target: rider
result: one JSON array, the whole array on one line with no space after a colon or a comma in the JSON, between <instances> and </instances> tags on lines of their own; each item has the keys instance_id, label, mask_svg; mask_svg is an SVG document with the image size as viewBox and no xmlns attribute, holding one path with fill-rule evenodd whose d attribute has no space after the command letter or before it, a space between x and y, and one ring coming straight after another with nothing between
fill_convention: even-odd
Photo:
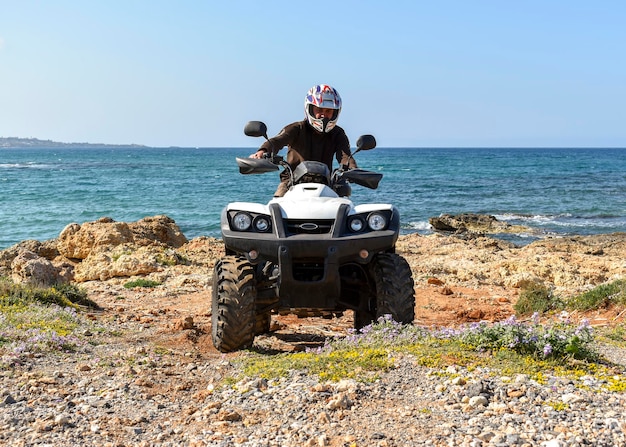
<instances>
[{"instance_id":1,"label":"rider","mask_svg":"<svg viewBox=\"0 0 626 447\"><path fill-rule=\"evenodd\" d=\"M326 84L320 84L314 86L308 91L304 101L305 119L287 125L274 137L264 142L256 153L250 157L257 158L262 158L267 154L275 155L286 145L288 146L287 161L293 171L301 161L317 161L325 163L332 172L333 156L342 165L346 165L350 168L358 167L351 155L349 140L342 128L336 125L342 106L342 100L336 89ZM276 197L281 197L288 191L290 176L286 170L280 174L281 181L274 195Z\"/></svg>"}]
</instances>

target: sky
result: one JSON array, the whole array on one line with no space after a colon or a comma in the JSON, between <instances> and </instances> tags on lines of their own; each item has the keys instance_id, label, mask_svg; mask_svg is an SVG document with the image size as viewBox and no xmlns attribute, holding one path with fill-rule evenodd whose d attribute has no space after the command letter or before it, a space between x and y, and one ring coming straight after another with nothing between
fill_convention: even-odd
<instances>
[{"instance_id":1,"label":"sky","mask_svg":"<svg viewBox=\"0 0 626 447\"><path fill-rule=\"evenodd\" d=\"M331 2L265 1L57 0L0 0L0 136L47 139L54 141L196 147L256 147L262 142L243 135L244 124L251 119L265 121L272 136L287 124L304 118L304 98L308 89L319 82L332 85L340 92L344 105L338 123L346 131L353 146L359 134L374 134L380 147L626 147L626 3L620 0L434 1L410 0L404 1L336 0Z\"/></svg>"}]
</instances>

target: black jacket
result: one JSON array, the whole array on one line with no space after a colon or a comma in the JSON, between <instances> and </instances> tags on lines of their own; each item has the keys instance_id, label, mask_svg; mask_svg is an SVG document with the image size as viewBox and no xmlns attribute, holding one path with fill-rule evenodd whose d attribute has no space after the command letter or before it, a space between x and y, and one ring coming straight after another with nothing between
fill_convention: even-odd
<instances>
[{"instance_id":1,"label":"black jacket","mask_svg":"<svg viewBox=\"0 0 626 447\"><path fill-rule=\"evenodd\" d=\"M357 165L350 156L351 154L349 141L342 127L336 126L328 133L319 133L308 124L307 119L289 124L282 129L278 135L263 143L260 148L275 155L285 146L289 146L286 160L293 170L302 161L306 160L324 162L332 172L333 157L341 164L349 165L353 169Z\"/></svg>"}]
</instances>

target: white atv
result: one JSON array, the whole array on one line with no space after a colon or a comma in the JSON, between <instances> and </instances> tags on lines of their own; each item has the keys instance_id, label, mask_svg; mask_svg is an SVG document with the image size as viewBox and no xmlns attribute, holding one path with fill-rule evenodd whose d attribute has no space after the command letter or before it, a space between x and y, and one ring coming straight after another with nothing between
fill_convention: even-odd
<instances>
[{"instance_id":1,"label":"white atv","mask_svg":"<svg viewBox=\"0 0 626 447\"><path fill-rule=\"evenodd\" d=\"M354 311L354 328L359 329L388 313L397 322L411 324L414 318L414 284L410 267L403 257L395 253L395 244L399 235L400 219L398 209L390 204L373 204L355 205L349 198L351 191L350 182L376 190L382 174L361 169L352 169L342 166L331 174L325 163L304 161L291 173L291 185L284 197L274 198L267 203L234 202L227 205L221 215L221 229L226 255L216 263L213 276L212 309L212 340L218 351L229 352L251 346L255 336L270 331L271 313L293 313L301 317L314 316L331 317L349 309ZM254 174L277 171L280 165L289 170L289 166L280 156L266 159L236 158L241 174ZM258 120L246 124L245 135L268 138L266 125ZM358 139L355 153L376 147L375 137L365 134Z\"/></svg>"}]
</instances>

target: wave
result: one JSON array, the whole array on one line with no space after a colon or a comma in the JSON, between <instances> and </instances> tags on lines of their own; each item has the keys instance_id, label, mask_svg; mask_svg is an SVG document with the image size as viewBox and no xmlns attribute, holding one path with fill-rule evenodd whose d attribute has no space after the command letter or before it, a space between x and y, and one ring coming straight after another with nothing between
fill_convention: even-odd
<instances>
[{"instance_id":1,"label":"wave","mask_svg":"<svg viewBox=\"0 0 626 447\"><path fill-rule=\"evenodd\" d=\"M51 164L33 163L0 163L0 169L49 169L55 166Z\"/></svg>"},{"instance_id":2,"label":"wave","mask_svg":"<svg viewBox=\"0 0 626 447\"><path fill-rule=\"evenodd\" d=\"M540 230L546 234L585 234L604 233L622 230L626 224L626 217L607 213L601 213L596 215L582 216L569 213L557 214L538 214L534 215L516 214L506 214L494 215L497 219L508 223L525 225L535 229Z\"/></svg>"},{"instance_id":3,"label":"wave","mask_svg":"<svg viewBox=\"0 0 626 447\"><path fill-rule=\"evenodd\" d=\"M401 225L401 230L405 230L406 233L407 231L406 230L420 231L427 232L431 232L432 228L429 222L427 221L410 221L412 222L408 222Z\"/></svg>"},{"instance_id":4,"label":"wave","mask_svg":"<svg viewBox=\"0 0 626 447\"><path fill-rule=\"evenodd\" d=\"M511 221L539 222L545 222L552 221L559 218L567 217L571 217L571 214L567 213L561 214L544 215L538 214L526 214L506 213L501 214L494 214L494 217L499 220L508 222Z\"/></svg>"}]
</instances>

